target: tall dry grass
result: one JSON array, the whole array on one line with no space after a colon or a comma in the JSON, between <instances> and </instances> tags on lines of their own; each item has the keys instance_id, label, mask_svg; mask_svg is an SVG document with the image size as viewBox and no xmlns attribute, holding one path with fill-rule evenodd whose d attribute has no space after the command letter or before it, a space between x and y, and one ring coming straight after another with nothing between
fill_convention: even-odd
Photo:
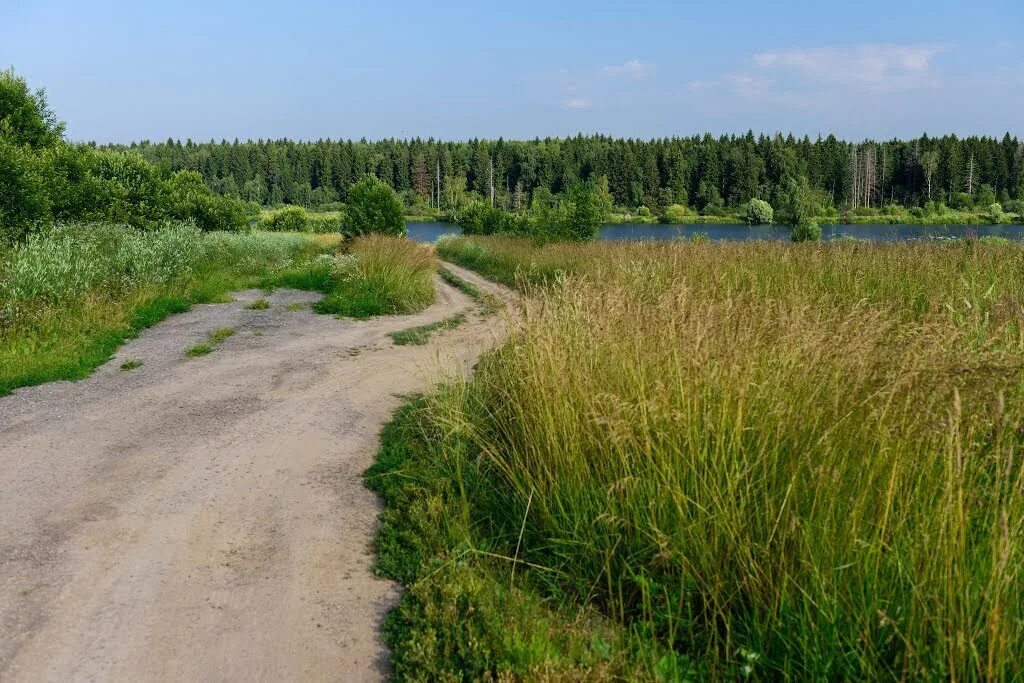
<instances>
[{"instance_id":1,"label":"tall dry grass","mask_svg":"<svg viewBox=\"0 0 1024 683\"><path fill-rule=\"evenodd\" d=\"M316 307L318 311L354 317L417 312L433 302L435 294L433 278L437 268L437 260L432 247L400 237L373 234L357 238L352 244L348 255L336 257L333 271L334 287Z\"/></svg>"},{"instance_id":2,"label":"tall dry grass","mask_svg":"<svg viewBox=\"0 0 1024 683\"><path fill-rule=\"evenodd\" d=\"M439 247L444 256L518 283L526 293L525 323L507 344L480 364L475 378L458 392L444 394L432 411L448 433L464 433L483 457L476 463L497 493L465 495L466 508L487 500L493 547L538 567L557 590L598 605L642 639L654 639L695 660L714 679L753 674L798 679L1012 679L1024 672L1024 466L1022 247L1002 244L819 245L727 244L533 246L510 240L460 240Z\"/></svg>"}]
</instances>

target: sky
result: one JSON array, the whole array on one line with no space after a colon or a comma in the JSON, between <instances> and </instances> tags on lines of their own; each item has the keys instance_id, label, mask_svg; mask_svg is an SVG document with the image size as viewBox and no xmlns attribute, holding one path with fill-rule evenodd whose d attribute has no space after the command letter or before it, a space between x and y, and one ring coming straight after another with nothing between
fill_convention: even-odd
<instances>
[{"instance_id":1,"label":"sky","mask_svg":"<svg viewBox=\"0 0 1024 683\"><path fill-rule=\"evenodd\" d=\"M741 0L702 3L583 0L438 2L296 2L240 1L0 0L0 68L11 66L34 87L45 87L52 108L67 124L68 138L101 142L269 138L526 138L596 133L635 138L711 133L784 132L858 139L947 134L1024 135L1024 4L1021 0L824 2Z\"/></svg>"}]
</instances>

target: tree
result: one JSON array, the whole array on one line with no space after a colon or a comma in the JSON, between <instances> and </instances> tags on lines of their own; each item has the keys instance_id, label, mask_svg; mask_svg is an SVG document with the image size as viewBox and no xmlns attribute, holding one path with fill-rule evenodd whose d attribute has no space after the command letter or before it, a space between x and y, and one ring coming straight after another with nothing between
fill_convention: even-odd
<instances>
[{"instance_id":1,"label":"tree","mask_svg":"<svg viewBox=\"0 0 1024 683\"><path fill-rule=\"evenodd\" d=\"M41 165L29 149L15 144L4 136L0 134L0 244L5 239L11 241L18 239L31 230L36 223L46 220L50 215L50 203L46 190Z\"/></svg>"},{"instance_id":2,"label":"tree","mask_svg":"<svg viewBox=\"0 0 1024 683\"><path fill-rule=\"evenodd\" d=\"M747 204L746 217L749 225L755 225L771 224L773 219L774 213L773 209L769 203L760 199L754 198Z\"/></svg>"},{"instance_id":3,"label":"tree","mask_svg":"<svg viewBox=\"0 0 1024 683\"><path fill-rule=\"evenodd\" d=\"M45 96L45 92L41 89L33 93L29 89L26 81L14 73L13 69L0 70L0 135L16 146L27 146L36 150L55 145L62 141L64 127L49 108Z\"/></svg>"},{"instance_id":4,"label":"tree","mask_svg":"<svg viewBox=\"0 0 1024 683\"><path fill-rule=\"evenodd\" d=\"M932 198L932 179L938 167L939 158L937 152L933 151L927 151L921 154L921 164L922 170L926 178L927 188L927 195L929 202Z\"/></svg>"},{"instance_id":5,"label":"tree","mask_svg":"<svg viewBox=\"0 0 1024 683\"><path fill-rule=\"evenodd\" d=\"M350 237L372 233L380 233L398 235L406 235L406 230L402 203L391 186L369 173L350 187L344 222L344 230Z\"/></svg>"},{"instance_id":6,"label":"tree","mask_svg":"<svg viewBox=\"0 0 1024 683\"><path fill-rule=\"evenodd\" d=\"M801 219L793 228L791 234L791 238L793 242L816 241L821 240L822 232L819 224L811 219Z\"/></svg>"}]
</instances>

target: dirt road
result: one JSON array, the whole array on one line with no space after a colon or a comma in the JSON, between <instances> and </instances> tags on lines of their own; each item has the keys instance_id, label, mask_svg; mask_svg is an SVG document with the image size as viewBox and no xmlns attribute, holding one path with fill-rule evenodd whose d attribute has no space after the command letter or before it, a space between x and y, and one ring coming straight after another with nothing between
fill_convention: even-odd
<instances>
[{"instance_id":1,"label":"dirt road","mask_svg":"<svg viewBox=\"0 0 1024 683\"><path fill-rule=\"evenodd\" d=\"M395 586L372 575L371 545L380 503L362 484L361 474L374 458L379 430L406 393L425 389L447 372L465 371L500 332L496 319L470 314L462 326L435 336L427 346L394 347L386 333L445 318L474 306L469 298L439 281L438 302L422 314L360 321L337 320L294 305L316 297L282 289L270 296L270 310L246 309L262 292L239 292L232 304L203 305L164 322L127 344L88 380L28 388L0 400L0 681L122 680L343 681L376 680L386 674L386 652L378 635L381 620L398 595ZM188 359L185 350L222 326L238 330L210 355ZM453 266L460 276L496 294L499 288ZM119 365L135 358L145 363L133 371L122 371Z\"/></svg>"}]
</instances>

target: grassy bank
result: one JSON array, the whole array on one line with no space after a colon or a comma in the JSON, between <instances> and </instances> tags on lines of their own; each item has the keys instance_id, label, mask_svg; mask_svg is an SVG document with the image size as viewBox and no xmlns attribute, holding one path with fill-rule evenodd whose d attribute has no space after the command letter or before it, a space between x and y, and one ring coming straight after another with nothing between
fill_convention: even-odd
<instances>
[{"instance_id":1,"label":"grassy bank","mask_svg":"<svg viewBox=\"0 0 1024 683\"><path fill-rule=\"evenodd\" d=\"M289 264L299 263L333 247L338 240L308 236L201 232L188 225L169 225L156 231L142 232L119 226L90 224L57 226L6 252L0 270L0 396L18 387L60 379L81 379L109 358L122 342L173 313L185 311L194 303L222 301L229 291L255 285Z\"/></svg>"},{"instance_id":2,"label":"grassy bank","mask_svg":"<svg viewBox=\"0 0 1024 683\"><path fill-rule=\"evenodd\" d=\"M360 317L418 310L433 300L431 250L401 239L369 237L353 241L348 255L339 255L341 236L286 233L203 233L190 226L171 224L157 231L143 232L120 226L85 224L54 227L1 254L0 265L0 396L20 387L61 379L82 379L107 360L124 341L169 315L188 310L193 303L224 302L231 291L256 286L265 288L286 287L324 292L325 298L316 308L322 312Z\"/></svg>"},{"instance_id":3,"label":"grassy bank","mask_svg":"<svg viewBox=\"0 0 1024 683\"><path fill-rule=\"evenodd\" d=\"M525 606L539 604L582 624L572 609L601 613L603 667L593 668L592 649L569 657L552 625L552 639L523 648L479 635L479 651L468 656L476 671L529 673L549 660L571 670L650 678L755 676L799 679L1012 679L1024 668L1024 467L1019 456L1024 411L1023 248L1001 243L788 245L784 244L596 244L538 247L512 239L462 239L443 241L440 255L526 291L525 323L506 345L482 360L472 381L432 397L420 412L416 441L431 463L411 461L396 481L436 476L428 487L405 491L402 507L420 506L427 522L395 538L383 534L380 547L430 542L430 584L453 590L419 588L426 575L415 574L392 635L400 665L413 652L443 652L464 636L447 621L455 608L478 609L462 592L467 573L476 592L515 590L495 632L516 633L537 616Z\"/></svg>"}]
</instances>

